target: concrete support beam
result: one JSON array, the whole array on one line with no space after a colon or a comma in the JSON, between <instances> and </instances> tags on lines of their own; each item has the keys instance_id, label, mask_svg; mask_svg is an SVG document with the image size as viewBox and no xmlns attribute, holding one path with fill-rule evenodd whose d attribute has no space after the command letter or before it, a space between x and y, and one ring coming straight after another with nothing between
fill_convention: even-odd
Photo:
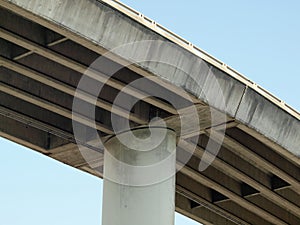
<instances>
[{"instance_id":1,"label":"concrete support beam","mask_svg":"<svg viewBox=\"0 0 300 225\"><path fill-rule=\"evenodd\" d=\"M176 137L175 132L164 128L151 128L151 134L148 127L122 133L108 140L105 145L106 149L104 156L104 175L102 225L174 225L175 201L175 191ZM129 142L129 146L119 140L130 140L133 133L134 139ZM160 175L167 171L165 177ZM162 134L166 136L159 140Z\"/></svg>"},{"instance_id":2,"label":"concrete support beam","mask_svg":"<svg viewBox=\"0 0 300 225\"><path fill-rule=\"evenodd\" d=\"M298 206L295 205L291 202L285 199L279 195L275 192L269 189L244 173L218 158L214 158L216 159L212 162L212 166L213 166L219 170L236 179L242 181L250 186L260 192L260 194L274 203L286 209L295 215L300 217L300 212ZM206 151L200 147L197 147L193 154L201 159L204 153ZM186 141L182 141L183 146L179 146L181 147L187 151L192 150L193 150L193 145L190 143ZM213 157L210 153L206 153L210 156L208 157Z\"/></svg>"},{"instance_id":3,"label":"concrete support beam","mask_svg":"<svg viewBox=\"0 0 300 225\"><path fill-rule=\"evenodd\" d=\"M87 118L82 117L80 116L76 116L72 117L72 113L71 111L59 106L44 100L40 98L24 92L15 88L9 86L0 82L0 91L4 92L8 94L16 97L32 104L36 105L45 109L56 113L67 118L72 119L85 125L93 127L94 125L94 121L92 121ZM106 127L102 124L96 123L96 126L98 130L103 132L107 134L111 134L113 132L108 128Z\"/></svg>"},{"instance_id":4,"label":"concrete support beam","mask_svg":"<svg viewBox=\"0 0 300 225\"><path fill-rule=\"evenodd\" d=\"M98 71L91 70L87 71L87 67L71 59L65 57L53 51L42 46L25 39L18 35L12 33L4 29L0 28L0 38L10 41L16 44L33 52L49 59L64 66L80 73L80 74L84 74L89 77L105 84L116 89L121 90L124 88L124 84L112 78L108 80L106 75ZM172 114L177 114L176 110L172 107L161 101L157 99L152 98L148 98L147 94L142 93L141 91L131 87L122 91L127 94L133 96L159 108L163 109L168 112Z\"/></svg>"},{"instance_id":5,"label":"concrete support beam","mask_svg":"<svg viewBox=\"0 0 300 225\"><path fill-rule=\"evenodd\" d=\"M191 159L178 175L177 191L180 201L177 207L178 211L198 221L209 224L248 224L299 224L300 218L299 206L300 186L299 168L300 114L277 98L227 66L202 52L190 43L178 43L179 37L158 25L154 23L149 27L144 16L137 14L137 18L131 16L132 9L124 12L120 2L108 0L98 1L78 0L78 4L70 4L75 0L53 1L41 2L34 0L29 5L27 0L2 0L0 8L0 59L0 70L4 75L0 81L0 105L7 109L0 111L1 130L0 135L34 149L60 161L98 176L102 177L103 157L103 146L94 146L93 141L96 135L89 135L93 121L88 121L84 118L77 118L78 122L88 125L83 127L83 133L89 136L81 142L87 151L100 150L99 154L85 161L78 150L72 133L71 118L72 99L79 79L90 63L108 50L129 41L156 40L171 41L177 45L175 50L166 46L150 50L154 55L164 52L173 64L182 66L189 71L185 74L180 71L167 70L158 65L136 63L121 71L106 86L96 104L96 116L97 128L102 137L113 132L108 121L115 94L133 80L149 76L161 78L155 83L168 92L166 100L179 97L196 107L200 119L201 129L192 131L185 129L179 134L186 140L182 142L177 155L194 153ZM211 113L226 113L227 135L220 151L212 166L202 173L197 170L198 161L203 157L205 139L201 139L195 152L191 152L189 138L202 134L208 135L211 131L209 126L223 130L219 123L211 124ZM160 116L165 119L167 126L175 130L178 136L180 130L179 117L175 109L169 104L156 98L146 98L144 102L140 102L133 109L129 119L132 126L144 125L154 116ZM127 89L126 97L131 100L137 98L142 100L146 92L141 86ZM209 107L204 95L208 95L215 99L219 93L225 97L226 110L222 110L216 100ZM101 74L94 70L86 75L99 83L103 83L109 73L104 69ZM110 55L107 59L107 69L114 65L126 65L127 61L116 55ZM127 114L129 109L115 107L113 113L119 116L122 121ZM94 97L84 93L80 97L80 102L90 106ZM191 94L191 101L177 93L179 86ZM131 50L133 54L148 53L149 49L138 48ZM85 26L79 21L73 19L75 14L85 16ZM180 190L179 184L190 191ZM212 72L216 77L216 81L210 78ZM203 83L203 89L199 88L196 84ZM216 83L220 84L220 91L217 91ZM184 126L191 127L190 122L186 122ZM202 66L195 66L200 60ZM101 167L100 172L94 167ZM102 26L104 22L110 25ZM192 117L187 112L186 117Z\"/></svg>"},{"instance_id":6,"label":"concrete support beam","mask_svg":"<svg viewBox=\"0 0 300 225\"><path fill-rule=\"evenodd\" d=\"M217 214L232 222L233 224L237 224L250 225L248 222L233 214L229 212L199 196L193 193L185 188L181 187L182 186L177 185L176 189L176 193L180 194L180 195L185 197L191 201L192 201L199 205L200 206L195 207L195 208L199 207L203 207L214 213L214 215ZM205 221L204 219L203 223L204 221L204 224L210 223L207 221L208 219ZM202 217L207 218L207 216L208 215L201 215ZM186 208L190 208L192 211L193 207L190 206L191 207L184 207ZM183 214L185 213L183 212L182 212ZM193 215L192 212L191 215Z\"/></svg>"},{"instance_id":7,"label":"concrete support beam","mask_svg":"<svg viewBox=\"0 0 300 225\"><path fill-rule=\"evenodd\" d=\"M24 76L56 89L72 97L74 96L76 89L73 87L63 82L61 82L50 77L35 71L22 65L7 59L0 56L0 64L4 67L14 71L23 75ZM112 108L112 104L109 103L100 99L97 99L96 106L116 114L125 118L128 115L127 111L115 105L113 110ZM94 102L94 97L87 93L80 92L82 93L76 94L78 98L88 103L93 104ZM129 119L137 123L146 125L147 121L141 119L137 116L131 113Z\"/></svg>"},{"instance_id":8,"label":"concrete support beam","mask_svg":"<svg viewBox=\"0 0 300 225\"><path fill-rule=\"evenodd\" d=\"M188 55L188 60L183 61L181 57L178 58L174 57L175 64L181 63L188 67L190 63L202 58L212 63L214 70L218 71L218 79L221 84L224 95L228 104L227 111L231 116L237 116L237 119L245 123L250 127L261 132L268 138L283 146L295 156L297 156L290 159L297 163L299 140L299 113L292 109L272 95L243 76L216 59L212 60L204 52L194 47L189 43L181 44L181 39L177 37L166 29L152 29L153 24L147 24L146 20L138 14L132 17L132 11L120 6L122 4L112 1L107 1L107 4L96 1L88 1L80 0L78 4L74 5L71 0L63 2L50 1L44 4L45 7L38 7L39 1L34 1L29 6L25 0L4 0L2 6L26 17L33 21L51 29L76 42L81 44L85 47L100 53L107 49L111 49L122 44L137 40L136 36L141 40L167 40L170 38L177 43L184 55ZM199 92L195 92L195 87L188 85L184 79L180 80L176 80L176 84L186 88L197 96L203 99ZM260 123L270 121L269 112L279 112L270 124L267 129L261 129ZM73 19L73 15L85 15L88 22L84 26ZM154 71L161 77L167 76L171 82L174 74L161 74L159 69ZM207 74L197 74L192 75L205 80ZM280 133L275 132L274 126L285 131ZM111 39L111 32L115 32L117 38ZM284 123L286 118L289 122L288 127ZM208 79L206 83L208 86L212 84ZM255 104L256 99L263 104ZM107 22L112 26L105 26ZM175 74L180 78L182 74ZM292 116L287 116L283 114L289 114ZM49 13L49 8L53 10ZM157 25L153 27L162 27ZM263 111L265 113L257 113Z\"/></svg>"},{"instance_id":9,"label":"concrete support beam","mask_svg":"<svg viewBox=\"0 0 300 225\"><path fill-rule=\"evenodd\" d=\"M261 208L243 198L229 190L225 188L221 185L198 173L195 173L192 169L187 167L183 167L181 170L182 173L191 178L203 184L208 187L210 187L229 198L234 202L246 209L251 209L252 213L262 217L266 220L273 224L280 225L288 225L288 224L279 218L275 216Z\"/></svg>"},{"instance_id":10,"label":"concrete support beam","mask_svg":"<svg viewBox=\"0 0 300 225\"><path fill-rule=\"evenodd\" d=\"M229 150L243 158L247 160L251 161L252 164L261 169L266 170L270 173L275 174L283 180L290 184L296 193L300 194L300 183L296 179L274 165L265 159L261 157L254 153L245 146L241 144L232 138L228 136L226 136L222 142L222 145ZM221 139L217 135L213 136L210 136L217 141Z\"/></svg>"},{"instance_id":11,"label":"concrete support beam","mask_svg":"<svg viewBox=\"0 0 300 225\"><path fill-rule=\"evenodd\" d=\"M300 165L300 157L289 151L288 151L283 147L274 141L266 138L266 137L257 131L241 123L237 125L237 129L238 128L246 133L259 141L268 147L275 150L276 151L281 155L283 156L292 163L297 166Z\"/></svg>"}]
</instances>

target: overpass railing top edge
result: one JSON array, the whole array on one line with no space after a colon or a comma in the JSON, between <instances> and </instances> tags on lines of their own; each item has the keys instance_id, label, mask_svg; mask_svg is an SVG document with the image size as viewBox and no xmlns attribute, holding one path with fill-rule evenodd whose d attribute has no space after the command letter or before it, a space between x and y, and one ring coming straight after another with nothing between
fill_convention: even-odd
<instances>
[{"instance_id":1,"label":"overpass railing top edge","mask_svg":"<svg viewBox=\"0 0 300 225\"><path fill-rule=\"evenodd\" d=\"M97 0L103 2L107 4L133 19L166 38L175 43L199 57L203 59L214 66L220 69L254 90L272 102L290 114L299 120L300 120L300 114L297 110L293 108L277 97L252 81L245 76L224 63L220 60L212 56L200 48L194 45L190 42L171 31L161 25L157 23L153 20L145 16L139 12L128 6L118 0Z\"/></svg>"}]
</instances>

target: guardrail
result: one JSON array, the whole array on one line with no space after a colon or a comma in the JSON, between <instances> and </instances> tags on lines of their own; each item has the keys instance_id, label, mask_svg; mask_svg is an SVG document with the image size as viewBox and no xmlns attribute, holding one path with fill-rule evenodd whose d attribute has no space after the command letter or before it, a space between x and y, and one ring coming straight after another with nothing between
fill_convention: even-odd
<instances>
[{"instance_id":1,"label":"guardrail","mask_svg":"<svg viewBox=\"0 0 300 225\"><path fill-rule=\"evenodd\" d=\"M254 90L278 106L283 109L296 118L300 121L300 113L284 102L271 93L266 90L255 83L242 74L238 72L221 61L194 45L190 42L171 31L147 17L132 8L117 0L98 0L107 4L140 23L157 33L177 44L189 51L220 69L246 85Z\"/></svg>"}]
</instances>

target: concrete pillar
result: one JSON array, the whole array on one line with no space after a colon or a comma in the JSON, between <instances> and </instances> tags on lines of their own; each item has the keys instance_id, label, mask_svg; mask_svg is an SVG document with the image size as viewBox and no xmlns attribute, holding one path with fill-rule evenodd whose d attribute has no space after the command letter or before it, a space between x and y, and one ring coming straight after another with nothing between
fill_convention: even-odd
<instances>
[{"instance_id":1,"label":"concrete pillar","mask_svg":"<svg viewBox=\"0 0 300 225\"><path fill-rule=\"evenodd\" d=\"M105 145L106 148L104 158L104 177L103 198L102 225L174 225L175 203L176 142L176 137L175 132L169 129L156 127L156 128L141 128L119 134L108 140Z\"/></svg>"}]
</instances>

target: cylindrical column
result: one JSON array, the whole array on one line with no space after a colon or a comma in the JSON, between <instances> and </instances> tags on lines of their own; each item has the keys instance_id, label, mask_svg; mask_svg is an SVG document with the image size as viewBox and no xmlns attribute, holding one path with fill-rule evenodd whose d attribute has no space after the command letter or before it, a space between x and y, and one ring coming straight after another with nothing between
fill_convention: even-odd
<instances>
[{"instance_id":1,"label":"cylindrical column","mask_svg":"<svg viewBox=\"0 0 300 225\"><path fill-rule=\"evenodd\" d=\"M122 133L109 139L105 144L104 165L103 207L102 212L102 225L174 225L175 203L176 138L175 132L169 129L156 127L158 128L141 128Z\"/></svg>"}]
</instances>

